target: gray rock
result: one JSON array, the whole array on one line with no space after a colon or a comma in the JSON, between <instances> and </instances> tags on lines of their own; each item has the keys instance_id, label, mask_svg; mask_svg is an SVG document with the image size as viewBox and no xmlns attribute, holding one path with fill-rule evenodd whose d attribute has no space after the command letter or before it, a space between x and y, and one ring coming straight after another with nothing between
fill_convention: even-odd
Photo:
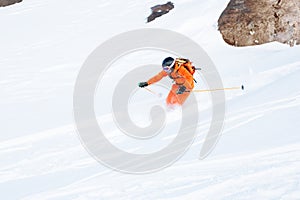
<instances>
[{"instance_id":1,"label":"gray rock","mask_svg":"<svg viewBox=\"0 0 300 200\"><path fill-rule=\"evenodd\" d=\"M21 2L23 0L0 0L0 7L8 6L13 4Z\"/></svg>"},{"instance_id":2,"label":"gray rock","mask_svg":"<svg viewBox=\"0 0 300 200\"><path fill-rule=\"evenodd\" d=\"M174 4L171 2L167 2L166 4L158 5L157 5L153 7L151 7L151 11L152 11L151 15L147 18L147 23L148 23L156 19L156 18L168 13L168 12L174 8Z\"/></svg>"},{"instance_id":3,"label":"gray rock","mask_svg":"<svg viewBox=\"0 0 300 200\"><path fill-rule=\"evenodd\" d=\"M257 45L275 41L291 45L300 44L300 0L231 0L226 8L221 15L218 21L219 30L221 33L225 42L231 45L238 46L246 46Z\"/></svg>"}]
</instances>

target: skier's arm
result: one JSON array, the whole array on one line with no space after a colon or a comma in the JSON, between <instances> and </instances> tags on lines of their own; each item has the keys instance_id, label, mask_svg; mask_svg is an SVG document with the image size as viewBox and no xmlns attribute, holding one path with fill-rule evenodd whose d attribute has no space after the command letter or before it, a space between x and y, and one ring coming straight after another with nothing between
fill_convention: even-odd
<instances>
[{"instance_id":1,"label":"skier's arm","mask_svg":"<svg viewBox=\"0 0 300 200\"><path fill-rule=\"evenodd\" d=\"M148 80L147 82L149 85L155 83L159 81L163 78L167 76L167 73L166 72L162 70L162 71L153 77Z\"/></svg>"}]
</instances>

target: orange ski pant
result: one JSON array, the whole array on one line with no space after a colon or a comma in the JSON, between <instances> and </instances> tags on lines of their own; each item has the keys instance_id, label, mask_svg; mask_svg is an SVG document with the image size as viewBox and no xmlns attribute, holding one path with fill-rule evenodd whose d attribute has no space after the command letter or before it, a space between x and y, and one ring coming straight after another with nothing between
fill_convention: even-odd
<instances>
[{"instance_id":1,"label":"orange ski pant","mask_svg":"<svg viewBox=\"0 0 300 200\"><path fill-rule=\"evenodd\" d=\"M182 94L176 94L177 90L179 89L179 85L175 84L173 84L171 90L168 95L166 101L167 105L173 105L177 104L182 105L188 97L190 94L190 92L185 92Z\"/></svg>"}]
</instances>

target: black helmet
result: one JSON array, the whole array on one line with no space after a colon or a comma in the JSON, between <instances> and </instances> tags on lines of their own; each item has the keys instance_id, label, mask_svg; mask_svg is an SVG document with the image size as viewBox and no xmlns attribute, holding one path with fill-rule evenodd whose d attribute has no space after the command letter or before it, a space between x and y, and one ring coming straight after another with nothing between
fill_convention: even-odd
<instances>
[{"instance_id":1,"label":"black helmet","mask_svg":"<svg viewBox=\"0 0 300 200\"><path fill-rule=\"evenodd\" d=\"M168 57L164 59L162 63L163 70L167 71L166 72L170 71L170 70L173 66L175 62L175 59L171 57Z\"/></svg>"}]
</instances>

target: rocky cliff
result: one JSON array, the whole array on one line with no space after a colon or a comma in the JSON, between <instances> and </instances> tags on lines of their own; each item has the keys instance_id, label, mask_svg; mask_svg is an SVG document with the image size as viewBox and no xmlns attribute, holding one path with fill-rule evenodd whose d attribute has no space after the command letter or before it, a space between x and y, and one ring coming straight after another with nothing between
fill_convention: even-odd
<instances>
[{"instance_id":1,"label":"rocky cliff","mask_svg":"<svg viewBox=\"0 0 300 200\"><path fill-rule=\"evenodd\" d=\"M236 46L244 46L257 45L275 41L291 45L300 44L300 0L231 0L226 8L221 15L218 21L219 29L224 39L228 44Z\"/></svg>"}]
</instances>

